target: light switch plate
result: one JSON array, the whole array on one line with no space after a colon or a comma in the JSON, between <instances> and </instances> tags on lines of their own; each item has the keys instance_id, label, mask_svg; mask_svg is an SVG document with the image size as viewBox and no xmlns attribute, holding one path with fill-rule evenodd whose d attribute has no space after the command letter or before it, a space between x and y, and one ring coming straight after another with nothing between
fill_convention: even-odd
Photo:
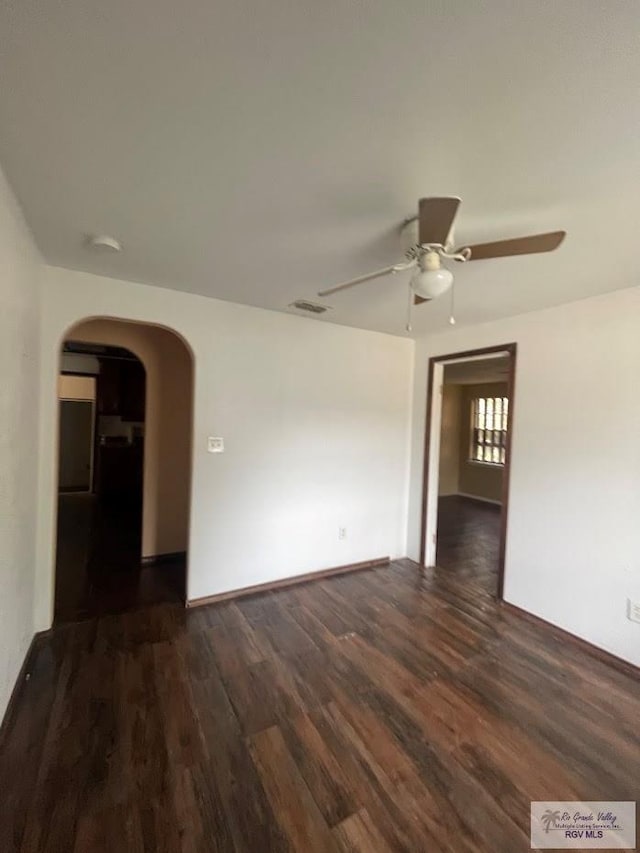
<instances>
[{"instance_id":1,"label":"light switch plate","mask_svg":"<svg viewBox=\"0 0 640 853\"><path fill-rule=\"evenodd\" d=\"M224 452L224 439L220 437L209 436L208 439L207 448L208 452L213 453L220 453Z\"/></svg>"}]
</instances>

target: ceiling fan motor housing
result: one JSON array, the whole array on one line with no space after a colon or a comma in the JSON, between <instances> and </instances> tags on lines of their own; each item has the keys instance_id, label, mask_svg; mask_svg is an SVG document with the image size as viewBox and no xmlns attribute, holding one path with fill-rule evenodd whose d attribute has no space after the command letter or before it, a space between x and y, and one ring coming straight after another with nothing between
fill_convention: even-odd
<instances>
[{"instance_id":1,"label":"ceiling fan motor housing","mask_svg":"<svg viewBox=\"0 0 640 853\"><path fill-rule=\"evenodd\" d=\"M402 250L407 259L418 258L422 252L423 248L419 241L419 221L418 217L410 217L405 220L402 225L400 231L400 235ZM453 247L454 237L453 225L449 233L446 243L442 248L447 252Z\"/></svg>"},{"instance_id":2,"label":"ceiling fan motor housing","mask_svg":"<svg viewBox=\"0 0 640 853\"><path fill-rule=\"evenodd\" d=\"M439 253L435 251L426 251L421 253L419 260L420 269L424 271L431 271L441 269L441 259Z\"/></svg>"}]
</instances>

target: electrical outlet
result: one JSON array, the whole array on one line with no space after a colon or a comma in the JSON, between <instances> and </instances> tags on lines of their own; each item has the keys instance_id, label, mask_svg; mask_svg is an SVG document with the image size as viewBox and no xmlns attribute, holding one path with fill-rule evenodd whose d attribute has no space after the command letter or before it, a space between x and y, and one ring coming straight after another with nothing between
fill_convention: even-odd
<instances>
[{"instance_id":1,"label":"electrical outlet","mask_svg":"<svg viewBox=\"0 0 640 853\"><path fill-rule=\"evenodd\" d=\"M346 539L347 535L347 531L346 527L339 527L338 530L338 540L342 540Z\"/></svg>"},{"instance_id":2,"label":"electrical outlet","mask_svg":"<svg viewBox=\"0 0 640 853\"><path fill-rule=\"evenodd\" d=\"M209 436L207 440L207 448L208 452L213 453L220 453L224 452L224 439L220 437Z\"/></svg>"},{"instance_id":3,"label":"electrical outlet","mask_svg":"<svg viewBox=\"0 0 640 853\"><path fill-rule=\"evenodd\" d=\"M640 623L640 601L633 601L632 599L628 599L627 604L627 618L631 621Z\"/></svg>"}]
</instances>

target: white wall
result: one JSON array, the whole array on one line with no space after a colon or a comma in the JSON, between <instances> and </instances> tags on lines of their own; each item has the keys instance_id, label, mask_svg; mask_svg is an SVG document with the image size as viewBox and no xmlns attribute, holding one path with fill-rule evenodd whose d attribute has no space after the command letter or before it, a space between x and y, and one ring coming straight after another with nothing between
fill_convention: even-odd
<instances>
[{"instance_id":1,"label":"white wall","mask_svg":"<svg viewBox=\"0 0 640 853\"><path fill-rule=\"evenodd\" d=\"M633 663L640 666L640 626L626 619L626 597L640 598L640 288L635 288L476 327L460 327L416 344L409 554L417 559L419 551L426 376L428 357L514 341L518 344L505 587L505 599Z\"/></svg>"},{"instance_id":2,"label":"white wall","mask_svg":"<svg viewBox=\"0 0 640 853\"><path fill-rule=\"evenodd\" d=\"M36 505L38 390L38 293L39 257L12 193L0 170L0 638L0 720L33 635L35 509Z\"/></svg>"},{"instance_id":3,"label":"white wall","mask_svg":"<svg viewBox=\"0 0 640 853\"><path fill-rule=\"evenodd\" d=\"M48 267L44 269L40 433L40 507L38 537L37 628L49 627L52 612L56 427L55 395L59 345L67 328L85 317L107 316L152 322L177 330L191 346L195 357L195 406L188 597L192 599L315 570L387 555L398 557L406 553L409 436L412 387L413 343L406 339L344 327L187 294ZM223 455L206 453L207 435L224 436L226 449ZM338 540L338 526L347 527L347 539Z\"/></svg>"}]
</instances>

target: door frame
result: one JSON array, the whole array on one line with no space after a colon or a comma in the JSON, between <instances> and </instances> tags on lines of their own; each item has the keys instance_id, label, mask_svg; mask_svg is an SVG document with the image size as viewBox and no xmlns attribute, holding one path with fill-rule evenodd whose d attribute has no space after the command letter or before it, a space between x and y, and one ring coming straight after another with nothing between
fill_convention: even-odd
<instances>
[{"instance_id":1,"label":"door frame","mask_svg":"<svg viewBox=\"0 0 640 853\"><path fill-rule=\"evenodd\" d=\"M496 356L503 353L509 355L509 366L507 395L509 400L509 417L506 441L501 499L502 503L498 565L498 579L497 600L503 600L509 496L509 491L512 450L512 439L515 405L515 381L517 354L517 344L513 342L505 344L434 356L429 359L427 389L421 517L420 564L427 569L427 557L434 558L431 565L435 565L435 553L437 530L438 470L440 455L440 437L442 400L440 390L436 385L436 373L441 381L445 364L450 362L473 360L486 356ZM427 548L427 536L432 538Z\"/></svg>"}]
</instances>

